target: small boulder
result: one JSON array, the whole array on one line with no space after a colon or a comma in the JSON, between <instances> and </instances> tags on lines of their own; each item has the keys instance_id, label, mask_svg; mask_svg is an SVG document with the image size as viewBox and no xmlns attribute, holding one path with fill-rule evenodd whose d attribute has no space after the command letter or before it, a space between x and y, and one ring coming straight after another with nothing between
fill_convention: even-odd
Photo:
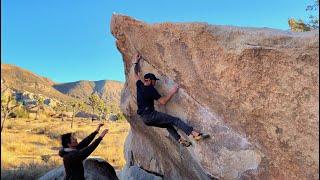
<instances>
[{"instance_id":1,"label":"small boulder","mask_svg":"<svg viewBox=\"0 0 320 180\"><path fill-rule=\"evenodd\" d=\"M84 167L85 179L88 180L118 180L118 178L114 169L109 163L104 160L100 158L89 158L84 161ZM65 173L64 168L65 167L61 166L59 167L54 169L50 171L43 176L38 179L41 180L53 180L51 179L59 180L63 180Z\"/></svg>"},{"instance_id":2,"label":"small boulder","mask_svg":"<svg viewBox=\"0 0 320 180\"><path fill-rule=\"evenodd\" d=\"M94 114L89 113L82 111L78 112L75 116L75 117L84 118L92 118L92 117L96 119L98 119L98 116Z\"/></svg>"},{"instance_id":3,"label":"small boulder","mask_svg":"<svg viewBox=\"0 0 320 180\"><path fill-rule=\"evenodd\" d=\"M113 114L109 116L109 120L112 121L117 121L118 120L118 116Z\"/></svg>"}]
</instances>

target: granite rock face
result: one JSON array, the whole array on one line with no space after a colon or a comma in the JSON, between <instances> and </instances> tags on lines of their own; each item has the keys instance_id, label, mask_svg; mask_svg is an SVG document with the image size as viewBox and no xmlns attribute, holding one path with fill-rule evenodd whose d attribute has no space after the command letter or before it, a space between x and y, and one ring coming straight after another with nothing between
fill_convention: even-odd
<instances>
[{"instance_id":1,"label":"granite rock face","mask_svg":"<svg viewBox=\"0 0 320 180\"><path fill-rule=\"evenodd\" d=\"M111 23L111 31L115 38L117 47L123 57L125 69L126 81L122 94L121 105L123 111L131 125L131 131L126 143L126 155L127 163L160 175L165 179L319 179L319 173L319 61L319 32L294 33L266 28L248 28L210 25L203 23L172 23L148 24L123 15L113 15ZM143 56L141 63L142 73L152 72L161 79L156 86L162 96L166 94L175 82L181 86L178 92L165 107L157 106L157 110L179 117L196 129L210 133L215 137L204 142L193 142L193 146L188 148L182 147L168 136L167 130L145 126L137 114L136 95L132 57L138 52Z\"/></svg>"},{"instance_id":2,"label":"granite rock face","mask_svg":"<svg viewBox=\"0 0 320 180\"><path fill-rule=\"evenodd\" d=\"M125 166L123 170L121 171L120 178L122 180L137 180L139 179L144 180L162 180L162 177L160 176L155 175L151 173L149 173L139 167L134 165L135 166Z\"/></svg>"}]
</instances>

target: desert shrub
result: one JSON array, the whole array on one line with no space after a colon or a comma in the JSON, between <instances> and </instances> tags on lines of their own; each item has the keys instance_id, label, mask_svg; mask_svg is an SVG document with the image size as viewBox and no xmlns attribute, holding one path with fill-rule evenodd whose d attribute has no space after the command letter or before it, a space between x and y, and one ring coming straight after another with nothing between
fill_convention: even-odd
<instances>
[{"instance_id":1,"label":"desert shrub","mask_svg":"<svg viewBox=\"0 0 320 180\"><path fill-rule=\"evenodd\" d=\"M13 127L13 125L12 124L8 124L6 127L8 128L6 129L12 129Z\"/></svg>"},{"instance_id":2,"label":"desert shrub","mask_svg":"<svg viewBox=\"0 0 320 180\"><path fill-rule=\"evenodd\" d=\"M18 118L28 118L29 114L24 108L17 108L14 112Z\"/></svg>"},{"instance_id":3,"label":"desert shrub","mask_svg":"<svg viewBox=\"0 0 320 180\"><path fill-rule=\"evenodd\" d=\"M45 134L47 130L46 127L37 127L31 130L31 131L35 133L36 134Z\"/></svg>"},{"instance_id":4,"label":"desert shrub","mask_svg":"<svg viewBox=\"0 0 320 180\"><path fill-rule=\"evenodd\" d=\"M119 122L120 121L125 121L126 119L123 113L122 114L121 112L117 114Z\"/></svg>"},{"instance_id":5,"label":"desert shrub","mask_svg":"<svg viewBox=\"0 0 320 180\"><path fill-rule=\"evenodd\" d=\"M57 132L51 131L47 133L48 137L51 139L60 139L61 134Z\"/></svg>"}]
</instances>

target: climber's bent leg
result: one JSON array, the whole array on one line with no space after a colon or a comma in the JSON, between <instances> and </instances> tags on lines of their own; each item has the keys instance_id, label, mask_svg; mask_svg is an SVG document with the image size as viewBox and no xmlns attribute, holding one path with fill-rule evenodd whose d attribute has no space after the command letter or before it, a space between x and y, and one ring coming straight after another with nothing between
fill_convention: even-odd
<instances>
[{"instance_id":1,"label":"climber's bent leg","mask_svg":"<svg viewBox=\"0 0 320 180\"><path fill-rule=\"evenodd\" d=\"M148 122L144 124L147 124L145 125L152 126L162 128L166 128L171 136L176 140L178 141L181 137L178 133L176 129L171 125L167 124L153 124L149 122L148 124Z\"/></svg>"},{"instance_id":2,"label":"climber's bent leg","mask_svg":"<svg viewBox=\"0 0 320 180\"><path fill-rule=\"evenodd\" d=\"M168 125L173 126L175 126L185 132L187 136L189 136L193 130L193 128L180 119L176 117L160 112L156 111L151 112L151 113L143 115L143 117L142 117L146 125L150 126L163 127L168 127Z\"/></svg>"}]
</instances>

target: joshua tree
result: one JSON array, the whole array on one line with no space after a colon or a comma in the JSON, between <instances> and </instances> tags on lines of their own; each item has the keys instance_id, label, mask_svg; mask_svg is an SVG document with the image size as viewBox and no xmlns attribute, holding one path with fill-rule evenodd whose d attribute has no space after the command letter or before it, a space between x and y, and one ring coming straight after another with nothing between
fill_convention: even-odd
<instances>
[{"instance_id":1,"label":"joshua tree","mask_svg":"<svg viewBox=\"0 0 320 180\"><path fill-rule=\"evenodd\" d=\"M61 121L64 121L64 117L63 113L66 109L66 107L64 103L62 101L61 103L57 103L57 104L54 109L55 109L56 112L60 112L61 116Z\"/></svg>"},{"instance_id":2,"label":"joshua tree","mask_svg":"<svg viewBox=\"0 0 320 180\"><path fill-rule=\"evenodd\" d=\"M110 110L111 109L106 106L104 108L104 110L105 118L108 119L108 116L110 115L110 111L109 113Z\"/></svg>"},{"instance_id":3,"label":"joshua tree","mask_svg":"<svg viewBox=\"0 0 320 180\"><path fill-rule=\"evenodd\" d=\"M4 125L5 121L10 113L16 108L21 104L18 104L15 99L11 93L6 93L6 91L3 91L3 94L1 91L1 118L2 122L1 127L1 132L2 132Z\"/></svg>"},{"instance_id":4,"label":"joshua tree","mask_svg":"<svg viewBox=\"0 0 320 180\"><path fill-rule=\"evenodd\" d=\"M74 119L76 113L80 111L84 108L84 106L83 102L72 102L71 107L72 105L73 112L71 124L71 129L73 127L73 123Z\"/></svg>"},{"instance_id":5,"label":"joshua tree","mask_svg":"<svg viewBox=\"0 0 320 180\"><path fill-rule=\"evenodd\" d=\"M87 103L91 106L92 110L92 122L93 120L93 116L96 108L98 108L100 100L100 98L96 93L92 93L89 98L89 103Z\"/></svg>"},{"instance_id":6,"label":"joshua tree","mask_svg":"<svg viewBox=\"0 0 320 180\"><path fill-rule=\"evenodd\" d=\"M106 107L105 103L101 98L98 103L98 107L97 108L99 112L99 121L101 118L103 113L105 112L106 108Z\"/></svg>"},{"instance_id":7,"label":"joshua tree","mask_svg":"<svg viewBox=\"0 0 320 180\"><path fill-rule=\"evenodd\" d=\"M36 106L37 108L35 120L39 119L38 118L38 117L40 110L44 108L44 98L40 96L37 97Z\"/></svg>"}]
</instances>

